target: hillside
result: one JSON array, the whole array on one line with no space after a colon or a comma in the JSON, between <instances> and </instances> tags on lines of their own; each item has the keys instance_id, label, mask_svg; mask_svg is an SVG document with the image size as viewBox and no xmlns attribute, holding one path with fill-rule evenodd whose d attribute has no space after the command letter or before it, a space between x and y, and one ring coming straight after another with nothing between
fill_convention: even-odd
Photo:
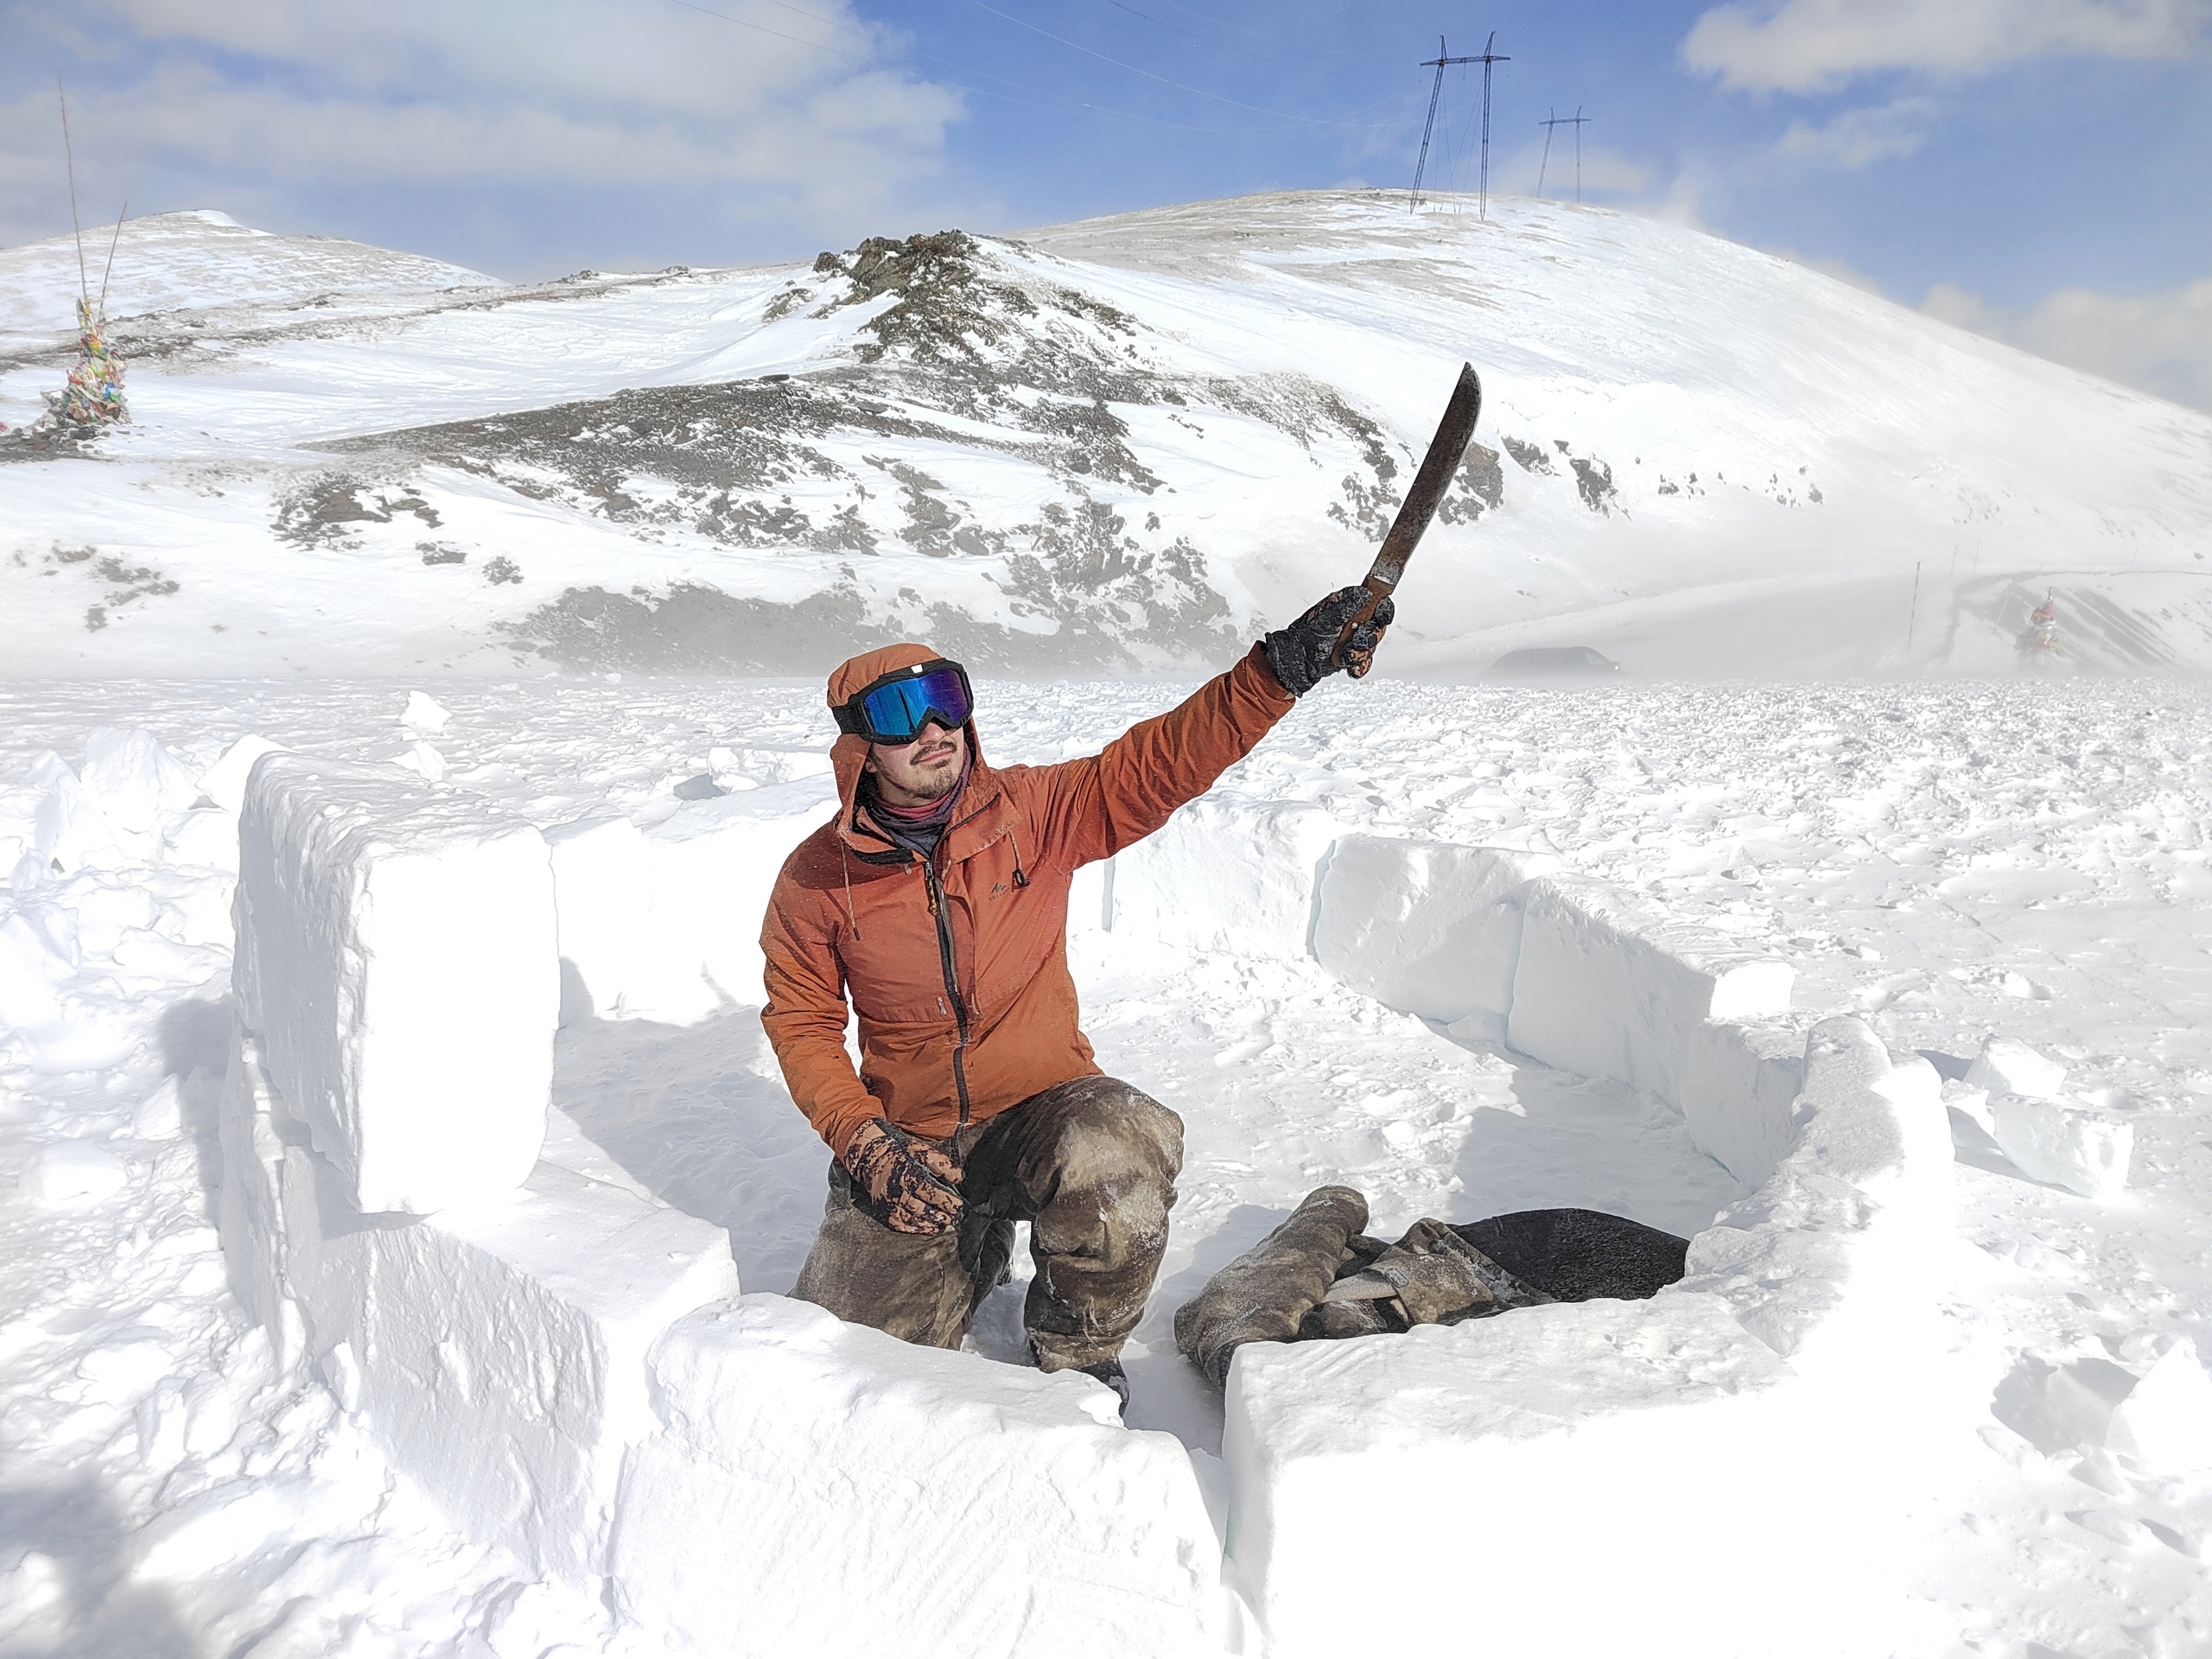
<instances>
[{"instance_id":1,"label":"hillside","mask_svg":"<svg viewBox=\"0 0 2212 1659\"><path fill-rule=\"evenodd\" d=\"M994 673L1164 672L1208 662L1365 566L1462 357L1483 372L1489 398L1477 447L1405 586L1392 671L1463 678L1517 644L1590 643L1644 676L2010 671L2029 607L2051 591L2074 666L2128 673L2212 667L2212 420L1971 336L1789 263L1697 232L1567 203L1516 201L1409 214L1398 194L1326 191L1192 205L988 239L952 232L824 255L811 265L571 278L518 288L435 262L333 240L263 236L213 214L168 214L124 226L110 297L135 420L81 454L0 464L0 645L16 674L207 676L598 670L812 674L857 644L921 632ZM75 251L65 238L0 253L0 421L19 426L66 368Z\"/></svg>"}]
</instances>

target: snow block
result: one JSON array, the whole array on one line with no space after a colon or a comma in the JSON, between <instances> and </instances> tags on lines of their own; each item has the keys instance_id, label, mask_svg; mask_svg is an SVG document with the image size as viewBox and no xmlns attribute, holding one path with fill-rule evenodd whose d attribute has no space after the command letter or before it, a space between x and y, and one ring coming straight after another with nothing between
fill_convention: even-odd
<instances>
[{"instance_id":1,"label":"snow block","mask_svg":"<svg viewBox=\"0 0 2212 1659\"><path fill-rule=\"evenodd\" d=\"M1169 1434L1122 1429L1109 1392L1075 1373L1047 1375L957 1352L916 1348L784 1297L753 1296L692 1314L670 1332L652 1356L653 1394L662 1427L634 1452L622 1484L611 1581L612 1605L669 1652L782 1659L795 1654L899 1653L973 1659L1078 1655L1212 1656L1221 1653L1220 1546L1187 1452Z\"/></svg>"},{"instance_id":2,"label":"snow block","mask_svg":"<svg viewBox=\"0 0 2212 1659\"><path fill-rule=\"evenodd\" d=\"M2105 1442L2111 1449L2128 1456L2142 1469L2171 1475L2184 1475L2212 1468L2212 1383L2191 1341L2183 1338L2164 1354L2113 1412Z\"/></svg>"},{"instance_id":3,"label":"snow block","mask_svg":"<svg viewBox=\"0 0 2212 1659\"><path fill-rule=\"evenodd\" d=\"M1787 1013L1794 973L1787 963L1743 948L1708 930L1681 920L1643 896L1578 878L1552 876L1532 882L1528 890L1506 1038L1514 1048L1560 1069L1604 1077L1678 1102L1693 1042L1707 1020L1745 1021Z\"/></svg>"},{"instance_id":4,"label":"snow block","mask_svg":"<svg viewBox=\"0 0 2212 1659\"><path fill-rule=\"evenodd\" d=\"M1763 1183L1789 1151L1797 1130L1793 1114L1802 1077L1804 1037L1787 1027L1707 1021L1692 1030L1686 1047L1675 1096L1694 1143L1746 1185Z\"/></svg>"},{"instance_id":5,"label":"snow block","mask_svg":"<svg viewBox=\"0 0 2212 1659\"><path fill-rule=\"evenodd\" d=\"M2109 1120L2097 1111L2051 1100L2008 1094L1993 1096L1986 1106L1987 1127L2000 1149L2027 1177L2065 1187L2082 1196L2101 1198L2114 1196L2125 1188L2133 1145L2133 1126Z\"/></svg>"},{"instance_id":6,"label":"snow block","mask_svg":"<svg viewBox=\"0 0 2212 1659\"><path fill-rule=\"evenodd\" d=\"M1224 1456L1233 1478L1230 1576L1254 1600L1274 1659L1389 1654L1772 1656L1779 1639L1794 1654L1862 1654L1854 1615L1891 1600L1900 1575L1883 1554L1887 1529L1865 1525L1861 1475L1838 1438L1813 1427L1789 1370L1710 1299L1663 1294L1648 1302L1598 1301L1522 1309L1503 1318L1338 1343L1252 1345L1238 1351L1227 1397Z\"/></svg>"},{"instance_id":7,"label":"snow block","mask_svg":"<svg viewBox=\"0 0 2212 1659\"><path fill-rule=\"evenodd\" d=\"M1746 1329L1807 1375L1894 1382L1933 1320L1930 1261L1950 1227L1954 1154L1940 1081L1931 1066L1916 1057L1897 1065L1864 1020L1844 1015L1822 1020L1808 1037L1796 1142L1763 1185L1690 1241L1688 1277L1669 1293L1717 1295Z\"/></svg>"},{"instance_id":8,"label":"snow block","mask_svg":"<svg viewBox=\"0 0 2212 1659\"><path fill-rule=\"evenodd\" d=\"M550 856L539 833L475 798L434 791L393 769L342 766L276 752L256 762L241 821L235 988L245 1027L260 1037L270 1080L341 1175L355 1210L424 1213L514 1190L537 1162L549 1096L560 984Z\"/></svg>"},{"instance_id":9,"label":"snow block","mask_svg":"<svg viewBox=\"0 0 2212 1659\"><path fill-rule=\"evenodd\" d=\"M1324 969L1342 982L1395 1009L1447 1024L1477 1013L1508 1016L1520 946L1524 891L1530 878L1557 868L1556 858L1435 842L1351 835L1336 842L1323 874L1313 950Z\"/></svg>"},{"instance_id":10,"label":"snow block","mask_svg":"<svg viewBox=\"0 0 2212 1659\"><path fill-rule=\"evenodd\" d=\"M1297 803L1253 804L1203 797L1177 810L1161 829L1112 859L1110 931L1189 950L1217 950L1266 957L1302 957L1308 954L1322 867L1339 828L1324 809Z\"/></svg>"},{"instance_id":11,"label":"snow block","mask_svg":"<svg viewBox=\"0 0 2212 1659\"><path fill-rule=\"evenodd\" d=\"M825 779L772 786L791 798L791 810L764 816L763 791L688 804L664 822L641 830L626 819L588 820L549 831L566 990L562 1018L645 1018L678 1024L694 1023L735 1003L760 1002L764 963L757 941L775 877L790 852L821 823L831 786Z\"/></svg>"},{"instance_id":12,"label":"snow block","mask_svg":"<svg viewBox=\"0 0 2212 1659\"><path fill-rule=\"evenodd\" d=\"M588 1587L604 1573L623 1451L653 1427L645 1357L653 1341L683 1314L739 1288L725 1231L620 1189L542 1163L518 1192L420 1218L354 1213L343 1173L308 1146L285 1150L283 1180L286 1283L304 1310L308 1355L343 1404L468 1536L506 1546L537 1573Z\"/></svg>"},{"instance_id":13,"label":"snow block","mask_svg":"<svg viewBox=\"0 0 2212 1659\"><path fill-rule=\"evenodd\" d=\"M1983 1090L1992 1096L2010 1095L2044 1099L2055 1098L2063 1088L2068 1069L2022 1041L1992 1036L1970 1066L1964 1080L1969 1086Z\"/></svg>"}]
</instances>

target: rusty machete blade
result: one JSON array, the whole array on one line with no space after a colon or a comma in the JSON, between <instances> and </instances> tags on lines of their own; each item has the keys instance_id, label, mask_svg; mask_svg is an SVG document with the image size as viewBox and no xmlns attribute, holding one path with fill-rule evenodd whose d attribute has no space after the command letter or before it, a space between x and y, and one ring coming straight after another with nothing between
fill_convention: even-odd
<instances>
[{"instance_id":1,"label":"rusty machete blade","mask_svg":"<svg viewBox=\"0 0 2212 1659\"><path fill-rule=\"evenodd\" d=\"M1406 566L1440 506L1474 433L1481 409L1481 386L1472 365L1465 364L1425 457L1363 584L1372 596L1369 607L1389 594L1402 579Z\"/></svg>"}]
</instances>

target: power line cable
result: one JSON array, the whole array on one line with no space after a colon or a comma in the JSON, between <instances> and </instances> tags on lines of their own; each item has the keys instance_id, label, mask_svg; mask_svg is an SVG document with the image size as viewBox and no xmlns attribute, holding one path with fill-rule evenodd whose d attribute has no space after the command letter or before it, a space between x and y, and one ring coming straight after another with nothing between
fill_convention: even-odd
<instances>
[{"instance_id":1,"label":"power line cable","mask_svg":"<svg viewBox=\"0 0 2212 1659\"><path fill-rule=\"evenodd\" d=\"M1155 16L1121 0L1109 0L1114 7L1154 25L1217 48L1281 67L1300 69L1309 67L1212 38L1184 26Z\"/></svg>"}]
</instances>

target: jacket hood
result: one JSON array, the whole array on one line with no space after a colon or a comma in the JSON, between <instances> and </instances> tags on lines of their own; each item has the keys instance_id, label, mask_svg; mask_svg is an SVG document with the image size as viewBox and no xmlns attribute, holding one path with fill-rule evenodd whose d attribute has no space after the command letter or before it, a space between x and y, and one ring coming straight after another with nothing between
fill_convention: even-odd
<instances>
[{"instance_id":1,"label":"jacket hood","mask_svg":"<svg viewBox=\"0 0 2212 1659\"><path fill-rule=\"evenodd\" d=\"M846 660L832 671L826 684L826 706L835 709L886 674L944 657L939 650L912 642L903 642L866 652ZM839 834L851 842L858 785L869 745L860 735L840 733L832 747L831 755L840 804ZM965 726L970 763L967 789L972 792L982 786L989 773L981 752L973 715Z\"/></svg>"}]
</instances>

